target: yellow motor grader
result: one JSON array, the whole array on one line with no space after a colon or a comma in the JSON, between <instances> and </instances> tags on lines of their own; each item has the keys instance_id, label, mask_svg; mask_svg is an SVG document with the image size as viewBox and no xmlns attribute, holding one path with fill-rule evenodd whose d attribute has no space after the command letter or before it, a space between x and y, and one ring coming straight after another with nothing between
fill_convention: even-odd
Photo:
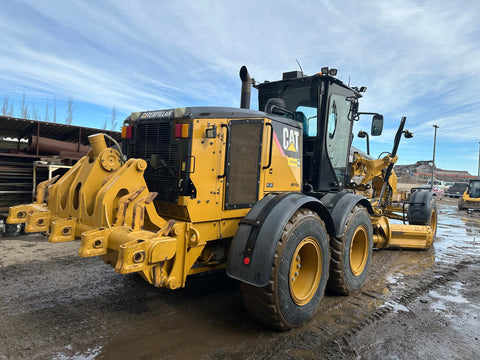
<instances>
[{"instance_id":1,"label":"yellow motor grader","mask_svg":"<svg viewBox=\"0 0 480 360\"><path fill-rule=\"evenodd\" d=\"M242 95L240 108L212 107L191 107L133 113L124 121L122 146L107 147L103 134L90 136L91 151L63 176L38 185L35 203L10 207L7 224L25 224L25 232L48 232L50 243L80 240L79 256L99 256L121 274L137 272L151 285L173 289L184 287L189 275L224 268L228 275L241 281L245 306L257 320L273 328L284 330L303 324L312 317L327 287L335 293L346 294L360 289L365 282L373 248L394 247L424 249L431 247L436 229L436 211L431 192L421 191L400 208L390 201L393 193L391 175L399 140L405 120L401 122L394 151L381 161L357 158L352 165L350 153L353 123L359 118L358 103L364 90L348 86L336 78L336 69L323 68L321 73L309 76L297 71L284 73L282 80L256 84L246 69L241 67ZM372 120L372 136L382 133L383 116L376 114ZM252 84L258 91L259 111L249 109ZM364 177L363 183L353 185L351 178L355 172ZM369 197L359 193L371 184L376 191Z\"/></svg>"}]
</instances>

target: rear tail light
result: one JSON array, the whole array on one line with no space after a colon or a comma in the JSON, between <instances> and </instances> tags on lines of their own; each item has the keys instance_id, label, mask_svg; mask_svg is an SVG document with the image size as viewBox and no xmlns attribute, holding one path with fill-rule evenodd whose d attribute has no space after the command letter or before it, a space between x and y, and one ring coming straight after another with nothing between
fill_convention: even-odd
<instances>
[{"instance_id":1,"label":"rear tail light","mask_svg":"<svg viewBox=\"0 0 480 360\"><path fill-rule=\"evenodd\" d=\"M176 124L175 126L175 130L174 135L175 133L175 138L188 138L190 134L190 124Z\"/></svg>"},{"instance_id":2,"label":"rear tail light","mask_svg":"<svg viewBox=\"0 0 480 360\"><path fill-rule=\"evenodd\" d=\"M122 129L122 133L121 135L122 139L131 139L132 137L132 127L130 126L123 126Z\"/></svg>"}]
</instances>

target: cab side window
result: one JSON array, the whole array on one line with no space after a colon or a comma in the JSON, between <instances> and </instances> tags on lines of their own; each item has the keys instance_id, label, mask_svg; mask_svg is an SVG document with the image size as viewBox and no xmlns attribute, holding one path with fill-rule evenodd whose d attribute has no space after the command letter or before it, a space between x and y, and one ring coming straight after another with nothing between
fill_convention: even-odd
<instances>
[{"instance_id":1,"label":"cab side window","mask_svg":"<svg viewBox=\"0 0 480 360\"><path fill-rule=\"evenodd\" d=\"M329 138L333 138L334 136L337 124L338 113L337 112L337 105L335 99L333 99L333 100L330 107L328 117L328 123L327 130Z\"/></svg>"}]
</instances>

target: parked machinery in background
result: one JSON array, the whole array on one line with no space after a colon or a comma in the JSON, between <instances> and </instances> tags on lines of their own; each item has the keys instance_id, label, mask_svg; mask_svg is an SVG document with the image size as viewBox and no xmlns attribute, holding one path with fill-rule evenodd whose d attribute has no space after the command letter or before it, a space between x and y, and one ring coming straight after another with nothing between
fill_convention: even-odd
<instances>
[{"instance_id":1,"label":"parked machinery in background","mask_svg":"<svg viewBox=\"0 0 480 360\"><path fill-rule=\"evenodd\" d=\"M458 202L458 206L459 210L473 209L478 210L480 209L480 180L471 180L467 188Z\"/></svg>"}]
</instances>

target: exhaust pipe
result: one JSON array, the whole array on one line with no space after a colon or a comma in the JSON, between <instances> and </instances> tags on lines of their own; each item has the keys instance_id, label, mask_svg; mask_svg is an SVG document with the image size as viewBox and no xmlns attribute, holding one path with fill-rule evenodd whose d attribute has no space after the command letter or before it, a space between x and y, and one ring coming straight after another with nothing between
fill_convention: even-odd
<instances>
[{"instance_id":1,"label":"exhaust pipe","mask_svg":"<svg viewBox=\"0 0 480 360\"><path fill-rule=\"evenodd\" d=\"M240 78L242 82L241 98L240 103L240 108L249 109L250 107L251 86L255 80L250 77L250 76L246 67L247 66L242 66L239 73Z\"/></svg>"}]
</instances>

